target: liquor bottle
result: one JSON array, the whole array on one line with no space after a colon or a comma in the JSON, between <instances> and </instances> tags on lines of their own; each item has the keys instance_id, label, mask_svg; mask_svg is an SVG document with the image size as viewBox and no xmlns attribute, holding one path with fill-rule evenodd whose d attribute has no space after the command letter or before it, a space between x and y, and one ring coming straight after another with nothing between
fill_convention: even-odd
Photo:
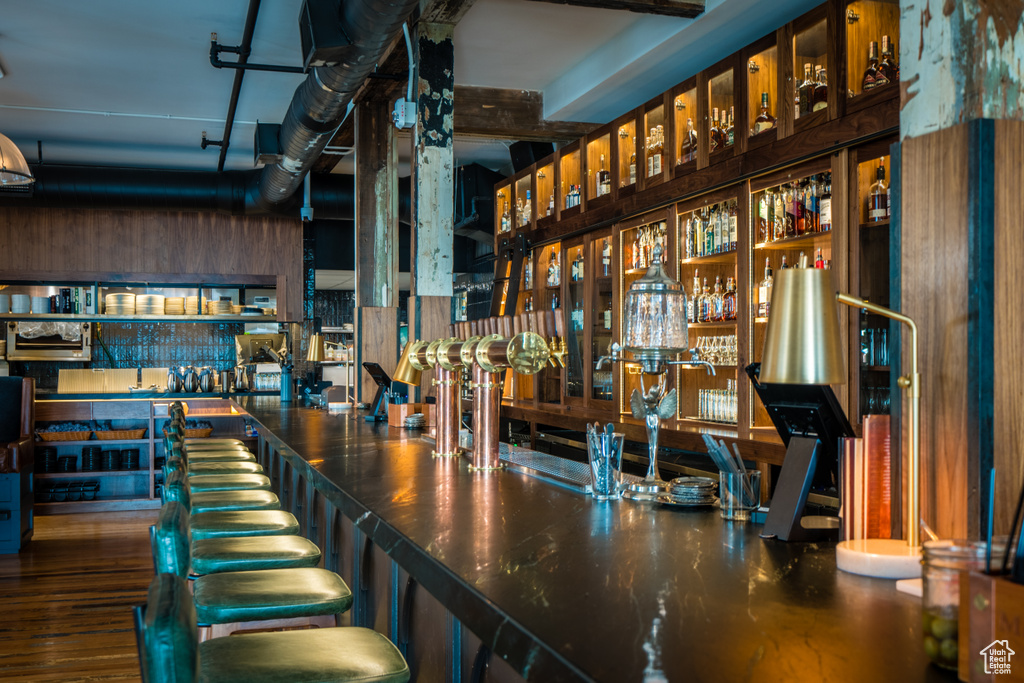
<instances>
[{"instance_id":1,"label":"liquor bottle","mask_svg":"<svg viewBox=\"0 0 1024 683\"><path fill-rule=\"evenodd\" d=\"M831 230L831 173L826 173L823 179L823 183L819 205L819 230L823 232Z\"/></svg>"},{"instance_id":2,"label":"liquor bottle","mask_svg":"<svg viewBox=\"0 0 1024 683\"><path fill-rule=\"evenodd\" d=\"M710 144L710 151L714 152L722 146L721 132L718 126L718 109L717 107L713 109L709 134Z\"/></svg>"},{"instance_id":3,"label":"liquor bottle","mask_svg":"<svg viewBox=\"0 0 1024 683\"><path fill-rule=\"evenodd\" d=\"M702 218L702 223L705 233L704 252L705 256L714 253L715 247L715 242L714 227L712 223L712 217L707 207L704 208Z\"/></svg>"},{"instance_id":4,"label":"liquor bottle","mask_svg":"<svg viewBox=\"0 0 1024 683\"><path fill-rule=\"evenodd\" d=\"M601 153L600 160L600 170L598 171L597 188L597 196L609 195L611 191L611 176L609 171L607 170L605 162L605 155Z\"/></svg>"},{"instance_id":5,"label":"liquor bottle","mask_svg":"<svg viewBox=\"0 0 1024 683\"><path fill-rule=\"evenodd\" d=\"M870 185L867 202L868 221L871 222L884 220L889 216L888 205L888 187L885 181L885 174L884 159L879 159L879 164L876 174L876 182Z\"/></svg>"},{"instance_id":6,"label":"liquor bottle","mask_svg":"<svg viewBox=\"0 0 1024 683\"><path fill-rule=\"evenodd\" d=\"M697 137L693 127L692 118L688 118L686 131L683 134L680 158L680 163L685 163L691 161L696 157L697 149Z\"/></svg>"},{"instance_id":7,"label":"liquor bottle","mask_svg":"<svg viewBox=\"0 0 1024 683\"><path fill-rule=\"evenodd\" d=\"M730 277L727 279L726 290L723 296L723 320L727 321L736 319L736 291L734 278Z\"/></svg>"},{"instance_id":8,"label":"liquor bottle","mask_svg":"<svg viewBox=\"0 0 1024 683\"><path fill-rule=\"evenodd\" d=\"M524 204L523 216L521 225L524 227L530 223L532 210L531 191L527 190L525 203Z\"/></svg>"},{"instance_id":9,"label":"liquor bottle","mask_svg":"<svg viewBox=\"0 0 1024 683\"><path fill-rule=\"evenodd\" d=\"M711 298L711 320L716 321L720 321L724 320L724 295L722 287L721 276L716 276L714 288Z\"/></svg>"},{"instance_id":10,"label":"liquor bottle","mask_svg":"<svg viewBox=\"0 0 1024 683\"><path fill-rule=\"evenodd\" d=\"M711 319L712 310L710 289L706 276L703 281L703 287L701 295L698 301L698 322L709 322Z\"/></svg>"},{"instance_id":11,"label":"liquor bottle","mask_svg":"<svg viewBox=\"0 0 1024 683\"><path fill-rule=\"evenodd\" d=\"M662 173L664 160L665 160L665 143L664 128L661 124L656 127L656 164L655 175Z\"/></svg>"},{"instance_id":12,"label":"liquor bottle","mask_svg":"<svg viewBox=\"0 0 1024 683\"><path fill-rule=\"evenodd\" d=\"M573 259L570 265L570 282L576 283L579 279L578 266L578 261L575 259Z\"/></svg>"},{"instance_id":13,"label":"liquor bottle","mask_svg":"<svg viewBox=\"0 0 1024 683\"><path fill-rule=\"evenodd\" d=\"M769 230L768 217L769 205L773 203L768 190L762 192L758 201L758 209L757 236L756 240L757 244L769 242L772 236Z\"/></svg>"},{"instance_id":14,"label":"liquor bottle","mask_svg":"<svg viewBox=\"0 0 1024 683\"><path fill-rule=\"evenodd\" d=\"M730 106L727 126L725 132L725 143L727 147L734 143L734 107Z\"/></svg>"},{"instance_id":15,"label":"liquor bottle","mask_svg":"<svg viewBox=\"0 0 1024 683\"><path fill-rule=\"evenodd\" d=\"M827 108L828 102L827 90L828 90L826 69L820 65L816 67L816 81L813 88L810 110L813 112Z\"/></svg>"},{"instance_id":16,"label":"liquor bottle","mask_svg":"<svg viewBox=\"0 0 1024 683\"><path fill-rule=\"evenodd\" d=\"M584 277L584 261L583 252L581 248L577 255L575 263L576 274L577 276L576 281L582 281Z\"/></svg>"},{"instance_id":17,"label":"liquor bottle","mask_svg":"<svg viewBox=\"0 0 1024 683\"><path fill-rule=\"evenodd\" d=\"M808 180L805 193L805 230L808 232L818 232L820 228L820 207L819 198L820 188L817 174L811 176Z\"/></svg>"},{"instance_id":18,"label":"liquor bottle","mask_svg":"<svg viewBox=\"0 0 1024 683\"><path fill-rule=\"evenodd\" d=\"M649 134L645 139L645 152L647 164L647 177L651 177L653 174L653 154L651 137ZM653 128L651 130L653 134Z\"/></svg>"},{"instance_id":19,"label":"liquor bottle","mask_svg":"<svg viewBox=\"0 0 1024 683\"><path fill-rule=\"evenodd\" d=\"M573 329L577 331L581 331L583 326L583 310L579 301L576 301L572 310L571 317L573 324Z\"/></svg>"},{"instance_id":20,"label":"liquor bottle","mask_svg":"<svg viewBox=\"0 0 1024 683\"><path fill-rule=\"evenodd\" d=\"M504 208L503 212L501 216L500 229L501 233L508 233L511 229L511 217L509 209L509 205L507 202L503 202Z\"/></svg>"},{"instance_id":21,"label":"liquor bottle","mask_svg":"<svg viewBox=\"0 0 1024 683\"><path fill-rule=\"evenodd\" d=\"M695 268L692 286L692 291L687 303L687 314L688 322L693 323L698 322L699 310L699 300L701 292L699 276L699 271Z\"/></svg>"},{"instance_id":22,"label":"liquor bottle","mask_svg":"<svg viewBox=\"0 0 1024 683\"><path fill-rule=\"evenodd\" d=\"M631 185L636 183L636 171L637 167L636 148L636 138L634 135L633 140L633 146L629 160L629 184Z\"/></svg>"},{"instance_id":23,"label":"liquor bottle","mask_svg":"<svg viewBox=\"0 0 1024 683\"><path fill-rule=\"evenodd\" d=\"M639 234L634 239L632 243L631 253L630 270L638 270L640 267L640 253Z\"/></svg>"},{"instance_id":24,"label":"liquor bottle","mask_svg":"<svg viewBox=\"0 0 1024 683\"><path fill-rule=\"evenodd\" d=\"M755 120L754 127L754 135L770 130L775 127L776 121L775 117L771 115L769 108L769 100L767 92L762 92L760 112Z\"/></svg>"},{"instance_id":25,"label":"liquor bottle","mask_svg":"<svg viewBox=\"0 0 1024 683\"><path fill-rule=\"evenodd\" d=\"M546 216L550 216L554 214L554 196L553 192L550 196Z\"/></svg>"},{"instance_id":26,"label":"liquor bottle","mask_svg":"<svg viewBox=\"0 0 1024 683\"><path fill-rule=\"evenodd\" d=\"M798 118L811 112L814 88L816 84L812 76L812 66L809 62L804 64L804 79L800 84L797 90L796 117Z\"/></svg>"},{"instance_id":27,"label":"liquor bottle","mask_svg":"<svg viewBox=\"0 0 1024 683\"><path fill-rule=\"evenodd\" d=\"M550 308L553 310L557 310L560 306L559 298L557 292L552 294L551 304Z\"/></svg>"},{"instance_id":28,"label":"liquor bottle","mask_svg":"<svg viewBox=\"0 0 1024 683\"><path fill-rule=\"evenodd\" d=\"M795 190L792 185L787 185L783 193L784 199L785 223L785 237L793 237L797 235L796 228L797 219Z\"/></svg>"},{"instance_id":29,"label":"liquor bottle","mask_svg":"<svg viewBox=\"0 0 1024 683\"><path fill-rule=\"evenodd\" d=\"M770 259L766 257L764 276L763 280L759 283L758 292L758 298L757 317L767 317L768 315L773 283L773 272L770 263Z\"/></svg>"},{"instance_id":30,"label":"liquor bottle","mask_svg":"<svg viewBox=\"0 0 1024 683\"><path fill-rule=\"evenodd\" d=\"M881 60L878 65L878 71L885 77L887 82L894 82L899 80L899 69L894 57L895 50L888 35L883 35L881 46Z\"/></svg>"},{"instance_id":31,"label":"liquor bottle","mask_svg":"<svg viewBox=\"0 0 1024 683\"><path fill-rule=\"evenodd\" d=\"M611 255L612 252L611 239L603 239L602 256L603 277L604 275L606 277L610 275Z\"/></svg>"},{"instance_id":32,"label":"liquor bottle","mask_svg":"<svg viewBox=\"0 0 1024 683\"><path fill-rule=\"evenodd\" d=\"M773 191L774 207L774 217L773 240L779 240L787 237L786 226L786 212L784 190L780 187Z\"/></svg>"},{"instance_id":33,"label":"liquor bottle","mask_svg":"<svg viewBox=\"0 0 1024 683\"><path fill-rule=\"evenodd\" d=\"M794 183L794 200L796 235L799 236L805 234L806 230L806 183L802 182L798 184Z\"/></svg>"},{"instance_id":34,"label":"liquor bottle","mask_svg":"<svg viewBox=\"0 0 1024 683\"><path fill-rule=\"evenodd\" d=\"M785 270L789 268L785 254L783 254L782 257L781 263L780 270Z\"/></svg>"},{"instance_id":35,"label":"liquor bottle","mask_svg":"<svg viewBox=\"0 0 1024 683\"><path fill-rule=\"evenodd\" d=\"M821 269L825 268L825 263L822 252L822 248L818 248L817 251L814 266L817 269Z\"/></svg>"},{"instance_id":36,"label":"liquor bottle","mask_svg":"<svg viewBox=\"0 0 1024 683\"><path fill-rule=\"evenodd\" d=\"M524 204L522 198L518 198L516 204L516 226L523 226Z\"/></svg>"},{"instance_id":37,"label":"liquor bottle","mask_svg":"<svg viewBox=\"0 0 1024 683\"><path fill-rule=\"evenodd\" d=\"M658 128L651 128L651 167L648 177L656 176L662 173L662 152L661 145L659 138Z\"/></svg>"},{"instance_id":38,"label":"liquor bottle","mask_svg":"<svg viewBox=\"0 0 1024 683\"><path fill-rule=\"evenodd\" d=\"M558 260L557 248L553 246L550 254L547 281L547 286L558 286L560 283L560 270Z\"/></svg>"},{"instance_id":39,"label":"liquor bottle","mask_svg":"<svg viewBox=\"0 0 1024 683\"><path fill-rule=\"evenodd\" d=\"M738 222L737 203L734 202L730 205L728 214L729 234L729 251L736 251L738 247Z\"/></svg>"},{"instance_id":40,"label":"liquor bottle","mask_svg":"<svg viewBox=\"0 0 1024 683\"><path fill-rule=\"evenodd\" d=\"M612 326L612 318L613 314L612 303L611 297L609 296L608 304L607 308L603 311L603 325L605 330L611 330Z\"/></svg>"},{"instance_id":41,"label":"liquor bottle","mask_svg":"<svg viewBox=\"0 0 1024 683\"><path fill-rule=\"evenodd\" d=\"M869 45L868 65L864 73L862 81L862 90L866 91L888 84L888 80L883 73L878 70L878 43L872 40Z\"/></svg>"},{"instance_id":42,"label":"liquor bottle","mask_svg":"<svg viewBox=\"0 0 1024 683\"><path fill-rule=\"evenodd\" d=\"M532 289L532 252L531 252L525 264L524 269L524 285L525 289Z\"/></svg>"}]
</instances>

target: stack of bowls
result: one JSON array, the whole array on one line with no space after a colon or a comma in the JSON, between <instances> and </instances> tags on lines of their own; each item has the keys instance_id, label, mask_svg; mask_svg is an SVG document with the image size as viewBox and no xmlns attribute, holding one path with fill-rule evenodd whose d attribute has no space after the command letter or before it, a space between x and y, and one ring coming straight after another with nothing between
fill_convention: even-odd
<instances>
[{"instance_id":1,"label":"stack of bowls","mask_svg":"<svg viewBox=\"0 0 1024 683\"><path fill-rule=\"evenodd\" d=\"M50 298L47 296L33 296L31 299L31 312L34 314L47 314L51 312Z\"/></svg>"},{"instance_id":2,"label":"stack of bowls","mask_svg":"<svg viewBox=\"0 0 1024 683\"><path fill-rule=\"evenodd\" d=\"M52 473L57 471L57 448L49 446L36 446L37 452L36 466L38 471L45 473Z\"/></svg>"},{"instance_id":3,"label":"stack of bowls","mask_svg":"<svg viewBox=\"0 0 1024 683\"><path fill-rule=\"evenodd\" d=\"M136 448L129 449L122 449L121 454L121 469L126 470L135 470L139 469L139 463L140 449Z\"/></svg>"},{"instance_id":4,"label":"stack of bowls","mask_svg":"<svg viewBox=\"0 0 1024 683\"><path fill-rule=\"evenodd\" d=\"M120 450L104 450L101 457L102 463L102 469L105 471L116 471L121 469L121 454Z\"/></svg>"},{"instance_id":5,"label":"stack of bowls","mask_svg":"<svg viewBox=\"0 0 1024 683\"><path fill-rule=\"evenodd\" d=\"M82 449L82 471L87 472L101 471L101 447L97 446L84 446Z\"/></svg>"},{"instance_id":6,"label":"stack of bowls","mask_svg":"<svg viewBox=\"0 0 1024 683\"><path fill-rule=\"evenodd\" d=\"M185 297L166 297L164 303L164 315L185 315Z\"/></svg>"},{"instance_id":7,"label":"stack of bowls","mask_svg":"<svg viewBox=\"0 0 1024 683\"><path fill-rule=\"evenodd\" d=\"M31 307L31 298L29 295L15 294L11 296L11 312L15 314L26 314L30 313Z\"/></svg>"},{"instance_id":8,"label":"stack of bowls","mask_svg":"<svg viewBox=\"0 0 1024 683\"><path fill-rule=\"evenodd\" d=\"M136 311L136 295L131 293L112 293L105 296L106 313L116 315L134 315Z\"/></svg>"},{"instance_id":9,"label":"stack of bowls","mask_svg":"<svg viewBox=\"0 0 1024 683\"><path fill-rule=\"evenodd\" d=\"M57 460L57 472L76 472L76 466L77 456L71 455L66 455L64 456L59 456Z\"/></svg>"},{"instance_id":10,"label":"stack of bowls","mask_svg":"<svg viewBox=\"0 0 1024 683\"><path fill-rule=\"evenodd\" d=\"M135 309L136 314L143 315L163 315L165 311L165 299L164 295L148 294L136 296Z\"/></svg>"}]
</instances>

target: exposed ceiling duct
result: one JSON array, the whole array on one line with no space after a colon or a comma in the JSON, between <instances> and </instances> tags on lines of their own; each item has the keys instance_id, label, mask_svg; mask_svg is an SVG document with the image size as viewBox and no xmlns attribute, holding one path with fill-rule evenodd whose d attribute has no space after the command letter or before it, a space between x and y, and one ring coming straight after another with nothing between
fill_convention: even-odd
<instances>
[{"instance_id":1,"label":"exposed ceiling duct","mask_svg":"<svg viewBox=\"0 0 1024 683\"><path fill-rule=\"evenodd\" d=\"M258 183L261 170L214 172L46 165L32 167L36 179L29 197L0 197L0 207L52 207L70 209L89 209L217 212L234 215L256 215L270 212L298 218L301 198L297 192L283 202L269 206L259 201ZM338 220L354 220L354 175L318 174L311 178L311 202L317 219ZM399 182L399 220L408 224L410 213L410 178L401 178Z\"/></svg>"},{"instance_id":2,"label":"exposed ceiling duct","mask_svg":"<svg viewBox=\"0 0 1024 683\"><path fill-rule=\"evenodd\" d=\"M382 57L387 47L397 35L406 19L418 4L417 0L347 0L341 4L339 18L340 28L351 42L342 61L336 65L315 67L296 90L286 115L281 125L280 140L283 157L280 162L264 167L259 180L259 201L269 207L286 201L296 192L305 176L344 119L354 94Z\"/></svg>"}]
</instances>

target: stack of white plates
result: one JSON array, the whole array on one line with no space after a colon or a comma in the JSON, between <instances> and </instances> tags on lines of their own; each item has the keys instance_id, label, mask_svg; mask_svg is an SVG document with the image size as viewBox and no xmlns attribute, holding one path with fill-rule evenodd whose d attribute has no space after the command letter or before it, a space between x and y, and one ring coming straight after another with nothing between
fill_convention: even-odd
<instances>
[{"instance_id":1,"label":"stack of white plates","mask_svg":"<svg viewBox=\"0 0 1024 683\"><path fill-rule=\"evenodd\" d=\"M185 315L185 297L166 297L164 303L164 314L169 315Z\"/></svg>"},{"instance_id":2,"label":"stack of white plates","mask_svg":"<svg viewBox=\"0 0 1024 683\"><path fill-rule=\"evenodd\" d=\"M232 303L230 300L224 301L217 300L219 301L210 301L208 304L208 311L210 315L232 315L233 311Z\"/></svg>"},{"instance_id":3,"label":"stack of white plates","mask_svg":"<svg viewBox=\"0 0 1024 683\"><path fill-rule=\"evenodd\" d=\"M105 296L105 310L106 314L121 315L134 315L136 310L136 295L131 293L112 293Z\"/></svg>"},{"instance_id":4,"label":"stack of white plates","mask_svg":"<svg viewBox=\"0 0 1024 683\"><path fill-rule=\"evenodd\" d=\"M45 314L50 313L50 299L46 296L33 296L31 299L31 312L35 314Z\"/></svg>"},{"instance_id":5,"label":"stack of white plates","mask_svg":"<svg viewBox=\"0 0 1024 683\"><path fill-rule=\"evenodd\" d=\"M426 424L425 414L421 413L409 414L405 419L405 427L409 429L422 429Z\"/></svg>"},{"instance_id":6,"label":"stack of white plates","mask_svg":"<svg viewBox=\"0 0 1024 683\"><path fill-rule=\"evenodd\" d=\"M31 298L29 295L15 294L11 296L11 312L17 314L26 314L30 312Z\"/></svg>"},{"instance_id":7,"label":"stack of white plates","mask_svg":"<svg viewBox=\"0 0 1024 683\"><path fill-rule=\"evenodd\" d=\"M163 315L165 311L165 296L156 294L137 295L135 305L136 313L142 315Z\"/></svg>"},{"instance_id":8,"label":"stack of white plates","mask_svg":"<svg viewBox=\"0 0 1024 683\"><path fill-rule=\"evenodd\" d=\"M202 314L204 307L205 309L206 302L205 298L201 298L198 296L188 296L185 300L185 315L198 315Z\"/></svg>"}]
</instances>

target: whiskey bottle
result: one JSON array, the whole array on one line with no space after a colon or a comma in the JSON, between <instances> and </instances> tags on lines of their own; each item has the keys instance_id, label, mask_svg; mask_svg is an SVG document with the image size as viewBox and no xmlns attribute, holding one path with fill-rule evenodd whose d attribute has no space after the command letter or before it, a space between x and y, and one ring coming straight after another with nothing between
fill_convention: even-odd
<instances>
[{"instance_id":1,"label":"whiskey bottle","mask_svg":"<svg viewBox=\"0 0 1024 683\"><path fill-rule=\"evenodd\" d=\"M884 220L888 217L889 213L888 208L888 187L885 181L885 174L884 159L879 159L879 164L876 174L876 182L870 185L867 202L868 221L872 222Z\"/></svg>"},{"instance_id":2,"label":"whiskey bottle","mask_svg":"<svg viewBox=\"0 0 1024 683\"><path fill-rule=\"evenodd\" d=\"M501 218L500 227L500 232L505 233L510 232L511 228L511 218L509 209L509 205L507 202L503 202L504 208Z\"/></svg>"},{"instance_id":3,"label":"whiskey bottle","mask_svg":"<svg viewBox=\"0 0 1024 683\"><path fill-rule=\"evenodd\" d=\"M736 251L738 247L738 220L737 205L735 202L730 205L728 213L729 235L729 240L728 251Z\"/></svg>"},{"instance_id":4,"label":"whiskey bottle","mask_svg":"<svg viewBox=\"0 0 1024 683\"><path fill-rule=\"evenodd\" d=\"M784 193L785 229L784 237L794 237L797 235L796 228L797 223L796 196L794 186L790 185L785 188Z\"/></svg>"},{"instance_id":5,"label":"whiskey bottle","mask_svg":"<svg viewBox=\"0 0 1024 683\"><path fill-rule=\"evenodd\" d=\"M725 295L723 295L723 320L727 321L736 319L736 290L734 278L730 277L727 280Z\"/></svg>"},{"instance_id":6,"label":"whiskey bottle","mask_svg":"<svg viewBox=\"0 0 1024 683\"><path fill-rule=\"evenodd\" d=\"M613 314L612 303L611 297L609 296L607 308L603 311L603 326L605 330L611 330L612 326L612 318Z\"/></svg>"},{"instance_id":7,"label":"whiskey bottle","mask_svg":"<svg viewBox=\"0 0 1024 683\"><path fill-rule=\"evenodd\" d=\"M711 296L711 321L724 321L724 294L722 288L721 276L716 276L716 279L713 292Z\"/></svg>"},{"instance_id":8,"label":"whiskey bottle","mask_svg":"<svg viewBox=\"0 0 1024 683\"><path fill-rule=\"evenodd\" d=\"M725 132L725 145L730 147L734 142L734 108L730 106L728 118L728 121Z\"/></svg>"},{"instance_id":9,"label":"whiskey bottle","mask_svg":"<svg viewBox=\"0 0 1024 683\"><path fill-rule=\"evenodd\" d=\"M550 196L546 216L550 216L554 214L554 196L553 192Z\"/></svg>"},{"instance_id":10,"label":"whiskey bottle","mask_svg":"<svg viewBox=\"0 0 1024 683\"><path fill-rule=\"evenodd\" d=\"M718 109L717 107L713 109L709 134L710 146L709 148L712 153L722 146L721 132L718 125Z\"/></svg>"},{"instance_id":11,"label":"whiskey bottle","mask_svg":"<svg viewBox=\"0 0 1024 683\"><path fill-rule=\"evenodd\" d=\"M699 299L701 294L701 290L699 276L699 271L695 269L693 279L691 295L687 302L687 312L688 322L694 323L698 322L699 312Z\"/></svg>"},{"instance_id":12,"label":"whiskey bottle","mask_svg":"<svg viewBox=\"0 0 1024 683\"><path fill-rule=\"evenodd\" d=\"M680 163L686 163L696 158L697 148L697 137L693 127L692 118L688 118L686 130L682 138L682 143L680 157Z\"/></svg>"},{"instance_id":13,"label":"whiskey bottle","mask_svg":"<svg viewBox=\"0 0 1024 683\"><path fill-rule=\"evenodd\" d=\"M796 118L810 113L813 100L813 96L814 88L816 84L812 77L812 65L809 63L804 63L804 79L800 84L797 90L796 103Z\"/></svg>"},{"instance_id":14,"label":"whiskey bottle","mask_svg":"<svg viewBox=\"0 0 1024 683\"><path fill-rule=\"evenodd\" d=\"M708 284L706 276L703 281L703 287L701 295L698 300L698 323L711 321L712 310L710 289Z\"/></svg>"},{"instance_id":15,"label":"whiskey bottle","mask_svg":"<svg viewBox=\"0 0 1024 683\"><path fill-rule=\"evenodd\" d=\"M826 173L823 178L823 184L819 201L819 230L823 232L831 230L831 220L832 216L831 209L831 173Z\"/></svg>"},{"instance_id":16,"label":"whiskey bottle","mask_svg":"<svg viewBox=\"0 0 1024 683\"><path fill-rule=\"evenodd\" d=\"M776 123L775 117L771 115L769 108L769 100L767 92L762 92L760 112L754 123L754 134L756 135L768 131L775 127Z\"/></svg>"},{"instance_id":17,"label":"whiskey bottle","mask_svg":"<svg viewBox=\"0 0 1024 683\"><path fill-rule=\"evenodd\" d=\"M812 95L812 99L810 108L811 112L818 111L827 108L828 102L827 90L828 90L826 69L820 65L816 67L816 81L813 88Z\"/></svg>"},{"instance_id":18,"label":"whiskey bottle","mask_svg":"<svg viewBox=\"0 0 1024 683\"><path fill-rule=\"evenodd\" d=\"M662 144L660 140L659 130L660 126L651 129L651 147L652 151L651 158L651 169L648 177L653 177L662 173Z\"/></svg>"},{"instance_id":19,"label":"whiskey bottle","mask_svg":"<svg viewBox=\"0 0 1024 683\"><path fill-rule=\"evenodd\" d=\"M770 263L770 259L766 257L764 276L758 287L758 303L756 317L767 317L768 315L773 282L773 272Z\"/></svg>"},{"instance_id":20,"label":"whiskey bottle","mask_svg":"<svg viewBox=\"0 0 1024 683\"><path fill-rule=\"evenodd\" d=\"M820 228L820 203L819 196L820 190L818 176L815 174L810 177L807 182L804 199L805 225L806 232L818 232Z\"/></svg>"},{"instance_id":21,"label":"whiskey bottle","mask_svg":"<svg viewBox=\"0 0 1024 683\"><path fill-rule=\"evenodd\" d=\"M609 171L607 170L605 162L605 155L601 153L600 160L600 170L598 171L597 186L597 196L609 195L611 191L611 176Z\"/></svg>"},{"instance_id":22,"label":"whiskey bottle","mask_svg":"<svg viewBox=\"0 0 1024 683\"><path fill-rule=\"evenodd\" d=\"M894 82L899 80L899 69L894 57L895 49L891 43L889 35L883 35L881 46L881 60L878 65L878 71L886 78L887 82Z\"/></svg>"},{"instance_id":23,"label":"whiskey bottle","mask_svg":"<svg viewBox=\"0 0 1024 683\"><path fill-rule=\"evenodd\" d=\"M637 167L636 146L636 139L634 135L633 140L633 146L629 160L629 184L632 185L636 183L636 171Z\"/></svg>"},{"instance_id":24,"label":"whiskey bottle","mask_svg":"<svg viewBox=\"0 0 1024 683\"><path fill-rule=\"evenodd\" d=\"M862 90L867 91L885 85L889 82L885 75L878 70L878 43L872 40L869 45L868 65L864 73L862 81Z\"/></svg>"},{"instance_id":25,"label":"whiskey bottle","mask_svg":"<svg viewBox=\"0 0 1024 683\"><path fill-rule=\"evenodd\" d=\"M778 240L783 239L787 236L786 227L786 212L784 190L781 186L773 191L774 211L773 240Z\"/></svg>"},{"instance_id":26,"label":"whiskey bottle","mask_svg":"<svg viewBox=\"0 0 1024 683\"><path fill-rule=\"evenodd\" d=\"M603 271L602 275L606 277L610 275L611 256L612 250L611 239L603 239L602 256L602 265Z\"/></svg>"},{"instance_id":27,"label":"whiskey bottle","mask_svg":"<svg viewBox=\"0 0 1024 683\"><path fill-rule=\"evenodd\" d=\"M549 259L549 265L547 277L547 286L558 286L560 283L560 270L558 260L557 248L553 246L551 252Z\"/></svg>"},{"instance_id":28,"label":"whiskey bottle","mask_svg":"<svg viewBox=\"0 0 1024 683\"><path fill-rule=\"evenodd\" d=\"M665 144L664 128L661 124L656 127L656 146L655 150L656 154L656 164L655 175L661 174L664 167L664 162L666 158L665 151L666 151Z\"/></svg>"},{"instance_id":29,"label":"whiskey bottle","mask_svg":"<svg viewBox=\"0 0 1024 683\"><path fill-rule=\"evenodd\" d=\"M756 242L759 244L768 242L771 238L771 232L769 231L768 216L768 207L771 202L770 194L766 189L760 196L758 203L757 235Z\"/></svg>"},{"instance_id":30,"label":"whiskey bottle","mask_svg":"<svg viewBox=\"0 0 1024 683\"><path fill-rule=\"evenodd\" d=\"M794 182L794 202L795 224L796 228L795 233L798 236L805 234L806 230L806 183L802 182L798 184Z\"/></svg>"}]
</instances>

